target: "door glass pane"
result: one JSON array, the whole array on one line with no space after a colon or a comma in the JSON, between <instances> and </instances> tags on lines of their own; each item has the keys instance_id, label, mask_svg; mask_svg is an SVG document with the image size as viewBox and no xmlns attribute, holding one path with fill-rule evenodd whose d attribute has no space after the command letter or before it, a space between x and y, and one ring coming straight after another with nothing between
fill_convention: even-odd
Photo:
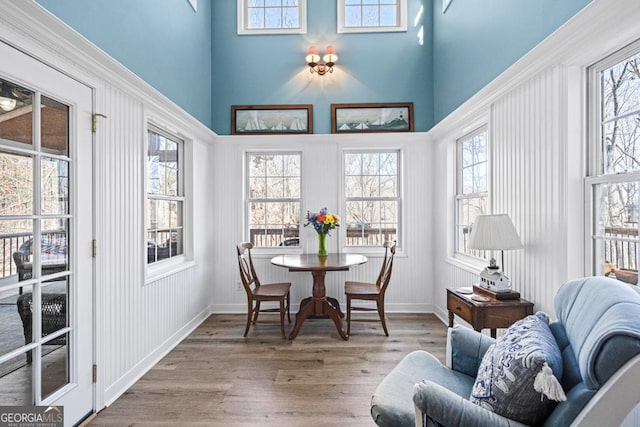
<instances>
[{"instance_id":1,"label":"door glass pane","mask_svg":"<svg viewBox=\"0 0 640 427\"><path fill-rule=\"evenodd\" d=\"M33 215L33 158L29 156L21 155L5 152L0 152L0 215Z\"/></svg>"},{"instance_id":2,"label":"door glass pane","mask_svg":"<svg viewBox=\"0 0 640 427\"><path fill-rule=\"evenodd\" d=\"M33 117L32 110L34 93L29 90L0 78L0 139L3 139L23 144L33 145Z\"/></svg>"},{"instance_id":3,"label":"door glass pane","mask_svg":"<svg viewBox=\"0 0 640 427\"><path fill-rule=\"evenodd\" d=\"M41 118L42 122L41 129L41 142L43 151L51 154L68 155L68 150L69 134L68 123L69 107L45 96L41 96L41 102L42 106L41 111Z\"/></svg>"},{"instance_id":4,"label":"door glass pane","mask_svg":"<svg viewBox=\"0 0 640 427\"><path fill-rule=\"evenodd\" d=\"M59 338L42 345L42 350L41 393L44 399L65 385L69 383L69 350L68 341L70 333L66 333Z\"/></svg>"},{"instance_id":5,"label":"door glass pane","mask_svg":"<svg viewBox=\"0 0 640 427\"><path fill-rule=\"evenodd\" d=\"M41 192L41 203L42 213L46 215L61 214L67 214L69 203L69 162L64 160L42 157L41 166L41 183L42 187Z\"/></svg>"},{"instance_id":6,"label":"door glass pane","mask_svg":"<svg viewBox=\"0 0 640 427\"><path fill-rule=\"evenodd\" d=\"M53 334L69 325L68 314L68 276L63 277L43 284L41 298L42 302L41 323L41 328L43 341L48 339L47 336ZM53 338L52 342L65 343L63 338Z\"/></svg>"},{"instance_id":7,"label":"door glass pane","mask_svg":"<svg viewBox=\"0 0 640 427\"><path fill-rule=\"evenodd\" d=\"M32 326L31 305L32 286L28 285L23 287L0 291L0 338L0 358L10 352L32 342L31 330ZM32 405L31 387L32 369L30 352L26 352L0 363L0 406Z\"/></svg>"},{"instance_id":8,"label":"door glass pane","mask_svg":"<svg viewBox=\"0 0 640 427\"><path fill-rule=\"evenodd\" d=\"M31 305L32 285L20 287L0 292L0 321L2 326L0 329L0 357L27 344L32 342L32 336L30 332L32 327ZM0 366L0 377L5 375L26 364L26 355L21 358L14 359L15 363L9 364L5 363Z\"/></svg>"},{"instance_id":9,"label":"door glass pane","mask_svg":"<svg viewBox=\"0 0 640 427\"><path fill-rule=\"evenodd\" d=\"M33 221L29 219L24 220L0 220L0 248L1 252L0 279L10 280L11 276L13 276L12 280L6 284L15 283L15 281L31 279L31 239L33 234L32 227Z\"/></svg>"},{"instance_id":10,"label":"door glass pane","mask_svg":"<svg viewBox=\"0 0 640 427\"><path fill-rule=\"evenodd\" d=\"M32 365L26 363L25 354L20 355L0 363L0 406L14 406L33 405L32 392Z\"/></svg>"},{"instance_id":11,"label":"door glass pane","mask_svg":"<svg viewBox=\"0 0 640 427\"><path fill-rule=\"evenodd\" d=\"M67 244L68 220L64 218L42 219L42 227L40 243L40 259L42 276L46 276L64 271L69 269L69 252Z\"/></svg>"}]
</instances>

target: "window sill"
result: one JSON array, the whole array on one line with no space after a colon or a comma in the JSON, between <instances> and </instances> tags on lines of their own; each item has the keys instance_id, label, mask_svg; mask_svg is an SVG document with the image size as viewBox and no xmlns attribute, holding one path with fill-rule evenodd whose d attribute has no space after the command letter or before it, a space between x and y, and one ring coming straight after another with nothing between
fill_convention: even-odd
<instances>
[{"instance_id":1,"label":"window sill","mask_svg":"<svg viewBox=\"0 0 640 427\"><path fill-rule=\"evenodd\" d=\"M185 270L195 267L196 263L195 261L187 259L183 256L168 261L159 263L159 265L146 266L146 272L145 285L148 285L157 281Z\"/></svg>"},{"instance_id":2,"label":"window sill","mask_svg":"<svg viewBox=\"0 0 640 427\"><path fill-rule=\"evenodd\" d=\"M342 253L351 253L364 255L370 257L384 257L385 250L380 246L371 247L365 246L359 246L361 247L353 246L342 248ZM396 251L395 258L401 258L406 257L406 255L400 247L396 247Z\"/></svg>"},{"instance_id":3,"label":"window sill","mask_svg":"<svg viewBox=\"0 0 640 427\"><path fill-rule=\"evenodd\" d=\"M453 255L455 256L450 256L445 259L446 263L461 269L468 272L475 274L479 274L487 265L487 261L472 258L458 255Z\"/></svg>"},{"instance_id":4,"label":"window sill","mask_svg":"<svg viewBox=\"0 0 640 427\"><path fill-rule=\"evenodd\" d=\"M341 26L336 33L340 34L371 33L384 33L403 32L407 32L407 26L382 26L378 27L374 26L364 27L345 27Z\"/></svg>"},{"instance_id":5,"label":"window sill","mask_svg":"<svg viewBox=\"0 0 640 427\"><path fill-rule=\"evenodd\" d=\"M288 254L303 254L303 251L301 247L293 247L277 246L279 247L259 248L254 247L251 251L251 254L254 259L267 258L271 258L278 255Z\"/></svg>"}]
</instances>

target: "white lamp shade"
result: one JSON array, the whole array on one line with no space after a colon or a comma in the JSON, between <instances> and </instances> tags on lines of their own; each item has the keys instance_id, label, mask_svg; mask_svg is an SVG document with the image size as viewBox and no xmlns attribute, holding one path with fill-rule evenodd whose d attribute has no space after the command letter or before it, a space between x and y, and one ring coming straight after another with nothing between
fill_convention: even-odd
<instances>
[{"instance_id":1,"label":"white lamp shade","mask_svg":"<svg viewBox=\"0 0 640 427\"><path fill-rule=\"evenodd\" d=\"M493 215L482 215L478 216L473 224L468 244L470 249L485 250L506 250L521 249L523 245L508 214L495 214Z\"/></svg>"},{"instance_id":2,"label":"white lamp shade","mask_svg":"<svg viewBox=\"0 0 640 427\"><path fill-rule=\"evenodd\" d=\"M305 59L307 63L317 63L320 61L320 57L316 46L310 46L306 55Z\"/></svg>"},{"instance_id":3,"label":"white lamp shade","mask_svg":"<svg viewBox=\"0 0 640 427\"><path fill-rule=\"evenodd\" d=\"M335 50L334 46L328 45L325 51L325 55L323 56L323 60L328 63L328 62L332 62L333 63L337 62L338 57Z\"/></svg>"}]
</instances>

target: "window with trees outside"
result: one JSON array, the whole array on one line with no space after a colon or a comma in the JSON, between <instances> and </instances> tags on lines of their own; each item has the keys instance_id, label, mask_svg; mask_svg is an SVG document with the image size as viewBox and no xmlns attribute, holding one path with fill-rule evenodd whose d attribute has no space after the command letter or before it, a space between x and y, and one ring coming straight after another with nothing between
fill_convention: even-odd
<instances>
[{"instance_id":1,"label":"window with trees outside","mask_svg":"<svg viewBox=\"0 0 640 427\"><path fill-rule=\"evenodd\" d=\"M338 33L361 32L376 32L407 31L407 7L406 0L338 0Z\"/></svg>"},{"instance_id":2,"label":"window with trees outside","mask_svg":"<svg viewBox=\"0 0 640 427\"><path fill-rule=\"evenodd\" d=\"M480 258L484 258L484 252L467 248L472 225L478 215L487 214L489 193L488 188L488 134L486 126L475 131L463 137L457 141L457 169L456 196L455 200L456 206L455 233L455 252L461 254Z\"/></svg>"},{"instance_id":3,"label":"window with trees outside","mask_svg":"<svg viewBox=\"0 0 640 427\"><path fill-rule=\"evenodd\" d=\"M268 152L266 153L248 153L246 157L246 204L248 224L247 225L249 240L256 247L268 247L299 246L301 191L301 153Z\"/></svg>"},{"instance_id":4,"label":"window with trees outside","mask_svg":"<svg viewBox=\"0 0 640 427\"><path fill-rule=\"evenodd\" d=\"M595 274L604 274L632 284L638 284L639 211L640 205L640 42L600 62L590 69L590 151L593 155L587 182L591 192L593 210L591 228L593 269Z\"/></svg>"},{"instance_id":5,"label":"window with trees outside","mask_svg":"<svg viewBox=\"0 0 640 427\"><path fill-rule=\"evenodd\" d=\"M166 134L151 127L148 131L147 160L147 205L145 218L147 234L147 263L150 264L184 254L184 210L185 206L183 175L183 141L174 136Z\"/></svg>"},{"instance_id":6,"label":"window with trees outside","mask_svg":"<svg viewBox=\"0 0 640 427\"><path fill-rule=\"evenodd\" d=\"M355 152L351 151L344 154L344 180L345 208L346 218L343 218L343 225L346 229L346 246L380 246L386 241L396 241L400 247L399 234L401 202L400 193L400 151Z\"/></svg>"},{"instance_id":7,"label":"window with trees outside","mask_svg":"<svg viewBox=\"0 0 640 427\"><path fill-rule=\"evenodd\" d=\"M237 0L237 7L238 25L237 30L238 34L301 34L306 33L306 4L307 0Z\"/></svg>"}]
</instances>

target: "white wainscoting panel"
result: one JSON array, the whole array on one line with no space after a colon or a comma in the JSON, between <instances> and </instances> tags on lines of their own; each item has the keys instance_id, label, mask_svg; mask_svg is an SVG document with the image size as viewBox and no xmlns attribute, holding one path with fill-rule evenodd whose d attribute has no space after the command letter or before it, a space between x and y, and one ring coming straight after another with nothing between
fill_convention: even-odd
<instances>
[{"instance_id":1,"label":"white wainscoting panel","mask_svg":"<svg viewBox=\"0 0 640 427\"><path fill-rule=\"evenodd\" d=\"M564 115L563 110L565 91L562 70L558 67L553 67L542 72L503 97L493 105L491 113L491 158L494 179L492 185L493 213L509 213L524 245L524 249L505 252L505 273L511 277L514 289L520 291L523 297L535 303L536 309L553 313L553 297L560 286L566 279L566 251L567 219L565 210L566 198L566 141L563 137Z\"/></svg>"},{"instance_id":2,"label":"white wainscoting panel","mask_svg":"<svg viewBox=\"0 0 640 427\"><path fill-rule=\"evenodd\" d=\"M424 134L411 133L387 135L310 135L279 137L259 136L219 137L211 156L211 162L217 166L213 169L213 181L224 184L211 187L211 197L215 202L213 217L224 218L224 226L216 228L215 250L216 257L212 274L213 298L213 312L246 312L246 294L237 290L239 275L234 245L243 241L243 159L246 151L275 150L297 151L302 153L302 212L326 207L340 214L340 184L341 154L343 149L358 149L393 148L402 150L403 184L404 195L403 216L405 230L402 251L396 255L394 270L385 305L388 311L427 312L433 309L432 297L430 224L434 207L428 183L431 178L431 148ZM292 307L296 310L301 299L311 295L312 279L310 273L291 273L284 269L270 264L269 259L278 254L277 250L266 253L254 250L254 261L258 275L263 283L287 281L292 283ZM379 272L381 261L380 255L371 255L367 263L353 268L347 272L329 272L326 277L327 293L344 303L344 280L375 280ZM316 253L317 245L315 231L302 227L300 252ZM341 247L339 230L334 230L329 238L329 251L336 251Z\"/></svg>"},{"instance_id":3,"label":"white wainscoting panel","mask_svg":"<svg viewBox=\"0 0 640 427\"><path fill-rule=\"evenodd\" d=\"M96 238L97 242L96 275L97 300L101 302L97 309L97 361L99 376L104 387L103 396L105 404L112 402L189 332L203 320L208 313L210 295L207 270L195 262L191 262L179 272L167 275L153 282L145 283L146 243L144 219L145 197L145 171L148 111L152 113L153 109L111 85L106 84L99 93L98 111L108 117L99 120L96 147ZM207 198L203 197L201 192L208 188L206 178L193 183L190 205L202 226L199 233L195 233L194 252L200 255L200 261L204 266L207 225L203 220ZM191 140L189 152L194 153L194 160L187 172L205 178L207 165L206 147L198 140ZM154 115L155 121L162 121L161 115ZM194 181L193 177L187 177L187 182Z\"/></svg>"},{"instance_id":4,"label":"white wainscoting panel","mask_svg":"<svg viewBox=\"0 0 640 427\"><path fill-rule=\"evenodd\" d=\"M505 94L487 107L490 138L490 160L492 175L490 198L494 213L506 213L510 215L524 245L522 250L504 251L504 271L512 280L513 288L535 304L534 310L544 310L554 317L553 298L557 290L567 279L567 237L568 223L566 203L567 196L566 141L564 130L566 126L566 73L564 67L556 66L547 69ZM445 287L455 284L469 286L478 279L468 272L478 273L479 269L457 267L455 262L445 262L439 272L439 286L435 300L445 311ZM437 180L450 181L455 174L455 163L450 157L457 134L439 141L438 154L440 161L436 168ZM452 239L451 219L440 216L434 223L438 234L435 252L442 248L452 248L447 239ZM437 196L448 209L437 212L441 215L453 215L453 200L443 187ZM450 254L439 250L440 259L449 258ZM494 254L500 264L500 252Z\"/></svg>"}]
</instances>

